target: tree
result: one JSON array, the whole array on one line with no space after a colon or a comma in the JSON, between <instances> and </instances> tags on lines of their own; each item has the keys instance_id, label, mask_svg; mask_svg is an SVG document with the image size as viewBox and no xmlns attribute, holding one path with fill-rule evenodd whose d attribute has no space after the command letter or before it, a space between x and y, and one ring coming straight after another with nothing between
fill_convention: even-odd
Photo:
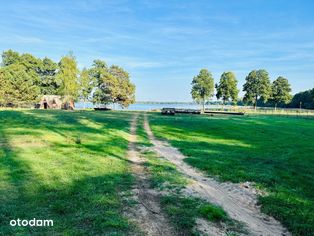
<instances>
[{"instance_id":1,"label":"tree","mask_svg":"<svg viewBox=\"0 0 314 236\"><path fill-rule=\"evenodd\" d=\"M95 60L92 68L91 69L91 74L94 78L93 80L96 85L95 93L94 91L93 96L93 103L96 104L105 104L105 105L117 103L123 107L126 107L135 102L135 86L131 82L129 78L129 73L117 66L115 64L108 68L105 62L100 60Z\"/></svg>"},{"instance_id":2,"label":"tree","mask_svg":"<svg viewBox=\"0 0 314 236\"><path fill-rule=\"evenodd\" d=\"M91 70L90 68L89 71L91 73L89 73L92 79L94 86L95 87L99 87L100 85L103 81L103 79L102 79L105 74L107 74L108 70L107 64L103 61L101 60L94 60L93 63Z\"/></svg>"},{"instance_id":3,"label":"tree","mask_svg":"<svg viewBox=\"0 0 314 236\"><path fill-rule=\"evenodd\" d=\"M2 66L8 66L15 63L19 61L20 56L19 53L14 51L10 49L11 50L4 51L2 54Z\"/></svg>"},{"instance_id":4,"label":"tree","mask_svg":"<svg viewBox=\"0 0 314 236\"><path fill-rule=\"evenodd\" d=\"M111 96L107 95L108 91L105 91L105 81L106 81L110 80L105 78L109 77L108 69L107 65L104 61L100 60L94 60L93 63L92 67L90 70L90 74L92 78L92 80L94 84L95 90L93 94L93 103L96 104L104 104L106 105L110 103L110 97Z\"/></svg>"},{"instance_id":5,"label":"tree","mask_svg":"<svg viewBox=\"0 0 314 236\"><path fill-rule=\"evenodd\" d=\"M116 65L112 65L109 69L109 73L117 79L118 84L116 84L116 96L114 96L114 103L118 103L119 105L123 107L127 107L131 104L135 102L135 85L131 83L130 79L129 78L129 73L120 67Z\"/></svg>"},{"instance_id":6,"label":"tree","mask_svg":"<svg viewBox=\"0 0 314 236\"><path fill-rule=\"evenodd\" d=\"M10 99L8 95L12 89L10 85L11 85L10 81L8 79L4 68L0 68L0 82L1 86L0 93L0 106L6 106L9 102Z\"/></svg>"},{"instance_id":7,"label":"tree","mask_svg":"<svg viewBox=\"0 0 314 236\"><path fill-rule=\"evenodd\" d=\"M84 104L84 108L85 108L85 104L89 99L90 98L93 87L93 80L91 76L90 77L90 72L88 69L84 68L81 72L80 74L79 81L79 95L82 100L83 100Z\"/></svg>"},{"instance_id":8,"label":"tree","mask_svg":"<svg viewBox=\"0 0 314 236\"><path fill-rule=\"evenodd\" d=\"M18 61L16 63L25 67L26 72L32 79L37 86L40 86L40 78L39 74L41 70L42 66L42 62L41 59L39 59L28 53L25 53L20 56Z\"/></svg>"},{"instance_id":9,"label":"tree","mask_svg":"<svg viewBox=\"0 0 314 236\"><path fill-rule=\"evenodd\" d=\"M27 73L26 69L23 65L15 64L11 64L8 66L6 66L0 69L0 82L1 86L0 101L3 105L13 104L14 105L19 105L22 103L31 103L35 102L38 98L40 91L39 87L35 84L33 79L31 75Z\"/></svg>"},{"instance_id":10,"label":"tree","mask_svg":"<svg viewBox=\"0 0 314 236\"><path fill-rule=\"evenodd\" d=\"M40 87L41 93L45 95L48 94L56 94L58 89L60 85L56 82L56 73L59 66L54 62L46 57L42 60L33 56L33 55L28 53L20 54L11 50L9 50L2 53L2 65L5 67L14 64L24 65L27 74L32 77L36 85Z\"/></svg>"},{"instance_id":11,"label":"tree","mask_svg":"<svg viewBox=\"0 0 314 236\"><path fill-rule=\"evenodd\" d=\"M37 75L40 73L42 65L42 63L41 59L37 58L32 55L28 53L25 53L20 56L18 61L16 62L24 66L26 70L28 73L32 73Z\"/></svg>"},{"instance_id":12,"label":"tree","mask_svg":"<svg viewBox=\"0 0 314 236\"><path fill-rule=\"evenodd\" d=\"M58 64L54 62L50 59L46 57L42 60L42 65L39 74L40 78L40 82L39 85L41 90L41 94L46 95L52 95L57 94L60 87L60 81L57 81L56 77L58 66Z\"/></svg>"},{"instance_id":13,"label":"tree","mask_svg":"<svg viewBox=\"0 0 314 236\"><path fill-rule=\"evenodd\" d=\"M230 72L224 72L221 76L219 83L220 84L216 84L216 88L217 92L216 96L218 100L219 99L222 98L224 104L231 99L232 102L235 103L237 102L238 95L239 91L237 88L237 81L235 76L234 73Z\"/></svg>"},{"instance_id":14,"label":"tree","mask_svg":"<svg viewBox=\"0 0 314 236\"><path fill-rule=\"evenodd\" d=\"M204 113L205 108L205 104L206 100L208 100L213 96L214 92L214 80L211 73L206 69L201 69L198 75L193 78L192 83L192 87L191 94L193 99L199 103L202 103L202 109Z\"/></svg>"},{"instance_id":15,"label":"tree","mask_svg":"<svg viewBox=\"0 0 314 236\"><path fill-rule=\"evenodd\" d=\"M74 102L78 97L78 92L79 88L78 81L78 75L79 71L77 67L77 63L75 57L70 53L69 55L65 56L62 57L59 63L59 71L57 75L57 82L60 84L59 93L62 97L63 96L64 101L69 102L71 110L72 109L74 108Z\"/></svg>"},{"instance_id":16,"label":"tree","mask_svg":"<svg viewBox=\"0 0 314 236\"><path fill-rule=\"evenodd\" d=\"M271 100L275 105L275 111L277 107L277 105L281 103L286 104L290 102L292 97L290 93L291 91L291 87L287 79L280 76L275 80L273 82L271 88L272 89Z\"/></svg>"},{"instance_id":17,"label":"tree","mask_svg":"<svg viewBox=\"0 0 314 236\"><path fill-rule=\"evenodd\" d=\"M114 104L117 96L118 96L118 85L119 87L118 79L110 74L108 72L101 77L102 82L98 85L93 95L93 99L94 103L102 104L106 105L110 104Z\"/></svg>"},{"instance_id":18,"label":"tree","mask_svg":"<svg viewBox=\"0 0 314 236\"><path fill-rule=\"evenodd\" d=\"M255 110L256 108L258 99L260 98L265 102L267 101L271 94L271 88L268 73L266 70L254 70L250 72L246 78L246 82L243 87L243 91L245 91L244 101L247 102L252 102L254 105Z\"/></svg>"},{"instance_id":19,"label":"tree","mask_svg":"<svg viewBox=\"0 0 314 236\"><path fill-rule=\"evenodd\" d=\"M314 88L309 90L301 92L300 92L294 95L291 102L290 101L289 107L296 108L314 109Z\"/></svg>"}]
</instances>

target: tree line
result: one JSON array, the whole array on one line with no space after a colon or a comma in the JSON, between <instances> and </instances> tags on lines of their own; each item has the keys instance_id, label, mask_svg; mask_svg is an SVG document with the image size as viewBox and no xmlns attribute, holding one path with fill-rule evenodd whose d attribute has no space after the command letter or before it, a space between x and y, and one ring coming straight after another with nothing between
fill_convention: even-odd
<instances>
[{"instance_id":1,"label":"tree line","mask_svg":"<svg viewBox=\"0 0 314 236\"><path fill-rule=\"evenodd\" d=\"M89 101L95 104L102 104L107 105L113 103L119 104L123 107L127 107L130 104L135 102L135 85L131 83L129 73L122 68L116 65L108 66L104 60L94 60L91 68L85 68L79 70L76 59L72 53L62 57L58 63L46 57L42 59L36 57L28 53L21 54L12 50L7 50L2 53L2 61L0 69L0 82L1 86L0 93L0 106L18 106L24 104L33 104L38 102L43 95L60 95L64 102L68 102L73 103L79 99L85 102Z\"/></svg>"},{"instance_id":2,"label":"tree line","mask_svg":"<svg viewBox=\"0 0 314 236\"><path fill-rule=\"evenodd\" d=\"M300 92L294 95L292 100L288 106L293 108L298 107L308 109L314 109L314 88L311 89L303 92Z\"/></svg>"},{"instance_id":3,"label":"tree line","mask_svg":"<svg viewBox=\"0 0 314 236\"><path fill-rule=\"evenodd\" d=\"M253 70L246 76L244 85L243 86L243 90L245 93L242 101L238 99L239 90L237 86L238 82L234 73L232 72L224 72L221 76L219 82L215 85L213 75L206 69L202 69L193 79L191 93L192 97L196 102L201 103L204 111L205 103L209 101L215 94L215 88L216 90L216 98L222 100L223 104L229 103L236 104L240 102L246 105L253 105L255 109L260 104L277 107L298 107L303 104L303 108L314 108L314 89L304 92L299 93L293 96L291 94L291 86L286 78L280 76L271 83L268 72L263 69L257 70Z\"/></svg>"}]
</instances>

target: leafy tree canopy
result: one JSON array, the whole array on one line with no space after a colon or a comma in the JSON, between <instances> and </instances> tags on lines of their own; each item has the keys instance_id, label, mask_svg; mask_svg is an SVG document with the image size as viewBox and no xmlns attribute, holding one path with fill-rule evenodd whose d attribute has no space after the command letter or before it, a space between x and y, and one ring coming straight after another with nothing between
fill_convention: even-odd
<instances>
[{"instance_id":1,"label":"leafy tree canopy","mask_svg":"<svg viewBox=\"0 0 314 236\"><path fill-rule=\"evenodd\" d=\"M257 100L260 98L265 102L268 100L271 95L271 88L269 76L267 71L265 70L252 70L245 79L246 81L243 87L243 91L245 91L244 101L253 103L256 109Z\"/></svg>"},{"instance_id":2,"label":"leafy tree canopy","mask_svg":"<svg viewBox=\"0 0 314 236\"><path fill-rule=\"evenodd\" d=\"M236 102L238 98L238 95L239 91L237 88L237 80L233 72L224 72L221 76L219 83L220 84L216 84L217 93L216 95L217 99L222 99L224 104L227 101L232 100L230 101Z\"/></svg>"},{"instance_id":3,"label":"leafy tree canopy","mask_svg":"<svg viewBox=\"0 0 314 236\"><path fill-rule=\"evenodd\" d=\"M94 60L92 68L79 71L75 57L70 53L69 55L62 57L58 64L46 57L42 59L38 58L28 53L20 54L12 50L7 50L2 53L1 74L0 82L2 87L0 91L0 105L11 103L14 105L23 102L34 102L39 95L51 95L55 94L62 95L65 101L69 102L70 107L73 106L74 101L78 98L88 101L92 96L94 103L102 104L117 103L126 108L130 104L135 102L135 86L130 82L129 73L120 67L115 65L108 67L104 61L100 60Z\"/></svg>"},{"instance_id":4,"label":"leafy tree canopy","mask_svg":"<svg viewBox=\"0 0 314 236\"><path fill-rule=\"evenodd\" d=\"M106 104L119 103L122 107L126 107L135 102L135 86L130 81L128 72L127 72L120 67L113 65L108 68L105 62L99 60L95 60L92 68L91 69L91 73L96 83L96 87L95 91L93 95L93 102L97 104L103 104L108 105Z\"/></svg>"},{"instance_id":5,"label":"leafy tree canopy","mask_svg":"<svg viewBox=\"0 0 314 236\"><path fill-rule=\"evenodd\" d=\"M301 107L302 108L310 109L314 109L314 88L303 92L300 92L294 95L290 104L289 103L289 107L297 108Z\"/></svg>"},{"instance_id":6,"label":"leafy tree canopy","mask_svg":"<svg viewBox=\"0 0 314 236\"><path fill-rule=\"evenodd\" d=\"M206 69L201 69L198 75L193 78L192 83L192 87L191 94L193 99L197 102L202 103L203 107L203 112L205 108L205 102L211 98L214 94L214 80L211 73Z\"/></svg>"},{"instance_id":7,"label":"leafy tree canopy","mask_svg":"<svg viewBox=\"0 0 314 236\"><path fill-rule=\"evenodd\" d=\"M19 53L14 51L10 49L11 50L4 51L2 54L2 66L8 66L15 63L19 61L20 56Z\"/></svg>"},{"instance_id":8,"label":"leafy tree canopy","mask_svg":"<svg viewBox=\"0 0 314 236\"><path fill-rule=\"evenodd\" d=\"M91 75L90 70L89 70L85 68L81 71L79 78L79 91L80 97L84 102L88 101L91 95L93 88L94 85L92 76Z\"/></svg>"},{"instance_id":9,"label":"leafy tree canopy","mask_svg":"<svg viewBox=\"0 0 314 236\"><path fill-rule=\"evenodd\" d=\"M59 93L61 95L65 98L69 100L76 100L78 97L79 86L78 83L78 77L79 71L77 67L77 63L75 57L71 54L62 57L59 63L59 70L56 78L58 83L60 84Z\"/></svg>"},{"instance_id":10,"label":"leafy tree canopy","mask_svg":"<svg viewBox=\"0 0 314 236\"><path fill-rule=\"evenodd\" d=\"M40 91L39 87L35 84L33 79L31 75L27 71L26 67L22 65L18 64L11 64L8 66L2 67L0 70L0 82L1 86L0 99L0 103L4 105L12 104L31 103L36 101L39 97Z\"/></svg>"},{"instance_id":11,"label":"leafy tree canopy","mask_svg":"<svg viewBox=\"0 0 314 236\"><path fill-rule=\"evenodd\" d=\"M57 94L61 84L56 80L56 76L58 68L58 64L46 57L42 60L42 64L41 69L39 74L40 76L40 83L39 85L41 90L41 94L46 95L52 95Z\"/></svg>"},{"instance_id":12,"label":"leafy tree canopy","mask_svg":"<svg viewBox=\"0 0 314 236\"><path fill-rule=\"evenodd\" d=\"M277 104L283 103L281 104L286 104L291 101L292 96L291 95L291 87L287 79L283 77L279 76L276 80L274 80L271 87L272 91L271 96L271 100L275 105L275 109L277 106Z\"/></svg>"}]
</instances>

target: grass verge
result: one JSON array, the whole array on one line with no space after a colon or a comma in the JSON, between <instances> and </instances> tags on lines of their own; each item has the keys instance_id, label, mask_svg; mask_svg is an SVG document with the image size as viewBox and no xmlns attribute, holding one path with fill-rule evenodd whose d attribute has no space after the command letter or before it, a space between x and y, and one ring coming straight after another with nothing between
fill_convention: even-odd
<instances>
[{"instance_id":1,"label":"grass verge","mask_svg":"<svg viewBox=\"0 0 314 236\"><path fill-rule=\"evenodd\" d=\"M309 117L285 117L257 115L252 115L240 117L230 116L205 116L179 115L169 117L151 113L149 119L153 133L159 138L167 140L188 157L184 160L191 165L204 171L209 175L224 181L240 182L245 181L255 182L257 186L265 190L270 194L259 198L262 205L262 211L273 216L280 221L295 235L314 235L314 147L313 143L314 137L314 119Z\"/></svg>"}]
</instances>

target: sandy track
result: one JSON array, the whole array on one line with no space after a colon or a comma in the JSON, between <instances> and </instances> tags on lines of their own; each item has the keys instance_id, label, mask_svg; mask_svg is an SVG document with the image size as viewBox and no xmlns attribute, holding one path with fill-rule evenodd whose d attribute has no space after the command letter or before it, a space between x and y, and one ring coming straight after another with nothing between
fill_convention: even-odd
<instances>
[{"instance_id":1,"label":"sandy track","mask_svg":"<svg viewBox=\"0 0 314 236\"><path fill-rule=\"evenodd\" d=\"M154 136L150 128L147 117L146 115L145 118L144 127L148 135L150 140L154 146L153 148L157 153L176 165L177 169L189 179L192 181L186 188L188 194L195 195L214 203L223 207L230 217L245 224L250 235L263 235L267 236L290 235L290 233L277 221L274 218L261 213L260 209L257 205L257 198L256 191L249 184L245 185L229 183L220 183L211 178L206 177L203 173L190 166L183 161L186 157L175 148L174 148L164 141L157 140Z\"/></svg>"},{"instance_id":2,"label":"sandy track","mask_svg":"<svg viewBox=\"0 0 314 236\"><path fill-rule=\"evenodd\" d=\"M154 236L158 236L162 235L167 236L172 236L177 235L163 214L160 209L159 202L159 198L158 193L151 189L150 190L148 179L148 174L146 169L143 164L145 161L140 156L137 150L136 145L136 137L137 121L138 115L135 115L132 120L131 125L129 144L128 151L128 158L131 163L131 169L136 178L136 183L134 191L133 190L135 199L139 204L128 213L130 218L135 221L138 226L145 235Z\"/></svg>"}]
</instances>

